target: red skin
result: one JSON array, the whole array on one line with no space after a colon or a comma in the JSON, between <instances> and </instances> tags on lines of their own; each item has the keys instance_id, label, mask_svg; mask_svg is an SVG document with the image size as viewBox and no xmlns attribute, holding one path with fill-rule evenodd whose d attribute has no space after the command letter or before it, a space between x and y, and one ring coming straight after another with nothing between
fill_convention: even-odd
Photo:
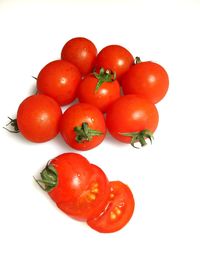
<instances>
[{"instance_id":1,"label":"red skin","mask_svg":"<svg viewBox=\"0 0 200 267\"><path fill-rule=\"evenodd\" d=\"M62 49L61 56L62 59L70 62L76 66L80 71L82 75L86 75L90 73L92 70L94 66L95 58L96 58L97 50L94 44L89 40L85 38L81 37L77 37L70 40L66 43Z\"/></svg>"},{"instance_id":2,"label":"red skin","mask_svg":"<svg viewBox=\"0 0 200 267\"><path fill-rule=\"evenodd\" d=\"M58 174L58 182L57 186L52 189L49 193L50 196L60 209L68 215L76 219L81 220L86 220L92 216L92 217L99 213L105 206L109 198L110 190L109 183L107 178L103 171L98 167L96 165L90 164L88 160L84 157L76 153L63 153L49 162L56 170Z\"/></svg>"},{"instance_id":3,"label":"red skin","mask_svg":"<svg viewBox=\"0 0 200 267\"><path fill-rule=\"evenodd\" d=\"M62 60L56 60L47 64L40 72L37 78L37 88L40 94L42 93L43 94L48 95L55 99L60 105L65 105L70 103L75 99L76 95L76 91L79 83L81 79L81 75L77 67L72 64L69 62Z\"/></svg>"},{"instance_id":4,"label":"red skin","mask_svg":"<svg viewBox=\"0 0 200 267\"><path fill-rule=\"evenodd\" d=\"M106 127L104 117L101 111L94 106L91 105L86 103L79 103L72 106L65 111L60 122L60 132L66 143L73 148L79 150L88 150L93 148L100 144L104 139L106 134ZM84 141L80 143L79 144L76 140L76 133L74 130L75 127L80 126L85 122L88 123L89 128L90 128L94 130L102 132L102 135L97 136L93 136L92 140L88 141Z\"/></svg>"},{"instance_id":5,"label":"red skin","mask_svg":"<svg viewBox=\"0 0 200 267\"><path fill-rule=\"evenodd\" d=\"M148 99L153 103L157 103L164 98L168 90L169 84L169 80L168 75L164 68L160 65L156 63L152 62L148 61L150 62L142 62L134 65L130 67L130 68L123 77L122 81L121 81L124 94L135 94L144 97Z\"/></svg>"},{"instance_id":6,"label":"red skin","mask_svg":"<svg viewBox=\"0 0 200 267\"><path fill-rule=\"evenodd\" d=\"M86 77L80 82L78 89L78 98L80 102L88 103L93 105L100 109L102 112L106 112L106 111L111 104L120 97L120 86L117 80L110 82L105 82L100 86L98 90L95 90L98 80L97 78L92 75L90 75Z\"/></svg>"},{"instance_id":7,"label":"red skin","mask_svg":"<svg viewBox=\"0 0 200 267\"><path fill-rule=\"evenodd\" d=\"M30 141L39 143L48 141L53 138L58 134L59 130L59 124L62 114L60 107L55 100L47 96L43 95L32 95L24 100L20 105L17 112L17 124L20 131L23 136Z\"/></svg>"},{"instance_id":8,"label":"red skin","mask_svg":"<svg viewBox=\"0 0 200 267\"><path fill-rule=\"evenodd\" d=\"M122 142L129 143L131 142L131 137L125 136L120 133L135 132L139 132L143 130L147 129L153 132L156 130L158 123L159 118L157 109L154 104L144 98L134 95L126 95L118 99L115 103L111 105L107 112L106 123L108 129L112 136L118 140Z\"/></svg>"},{"instance_id":9,"label":"red skin","mask_svg":"<svg viewBox=\"0 0 200 267\"><path fill-rule=\"evenodd\" d=\"M133 195L131 191L128 186L118 181L113 181L115 182L110 182L111 193L110 194L110 198L106 207L98 216L92 218L87 221L88 225L95 230L102 233L110 233L115 232L119 230L125 226L128 223L132 216L134 211L135 205L135 203Z\"/></svg>"},{"instance_id":10,"label":"red skin","mask_svg":"<svg viewBox=\"0 0 200 267\"><path fill-rule=\"evenodd\" d=\"M126 73L134 61L134 59L131 53L125 48L121 46L117 45L111 45L106 47L105 47L98 53L96 61L95 66L98 72L100 68L102 68L111 70L116 73L117 79L120 80L124 73Z\"/></svg>"}]
</instances>

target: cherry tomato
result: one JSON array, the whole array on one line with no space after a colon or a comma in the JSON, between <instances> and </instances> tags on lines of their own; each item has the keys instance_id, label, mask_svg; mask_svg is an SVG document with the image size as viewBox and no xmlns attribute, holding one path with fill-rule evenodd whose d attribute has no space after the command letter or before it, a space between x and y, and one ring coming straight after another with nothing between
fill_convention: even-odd
<instances>
[{"instance_id":1,"label":"cherry tomato","mask_svg":"<svg viewBox=\"0 0 200 267\"><path fill-rule=\"evenodd\" d=\"M100 68L102 68L111 70L116 73L117 79L121 79L122 75L126 72L127 72L130 67L133 63L134 59L131 53L125 48L121 46L117 45L110 45L105 47L98 53L95 65L98 72Z\"/></svg>"},{"instance_id":2,"label":"cherry tomato","mask_svg":"<svg viewBox=\"0 0 200 267\"><path fill-rule=\"evenodd\" d=\"M108 180L106 176L102 170L98 167L92 164L84 157L76 153L65 153L56 157L49 162L45 168L41 173L41 179L36 180L41 187L45 190L57 205L60 209L68 215L76 219L81 220L86 220L91 217L99 213L106 204L109 198L110 193L110 189Z\"/></svg>"},{"instance_id":3,"label":"cherry tomato","mask_svg":"<svg viewBox=\"0 0 200 267\"><path fill-rule=\"evenodd\" d=\"M17 125L22 135L27 139L33 142L44 142L49 140L53 138L58 134L59 130L59 123L62 114L61 109L57 102L53 99L48 96L42 95L32 95L24 100L19 106L17 113Z\"/></svg>"},{"instance_id":4,"label":"cherry tomato","mask_svg":"<svg viewBox=\"0 0 200 267\"><path fill-rule=\"evenodd\" d=\"M60 126L60 132L64 139L67 144L73 148L79 150L87 150L91 149L95 147L101 143L105 137L106 129L104 117L101 111L94 106L86 103L78 103L68 108L64 113L61 119Z\"/></svg>"},{"instance_id":5,"label":"cherry tomato","mask_svg":"<svg viewBox=\"0 0 200 267\"><path fill-rule=\"evenodd\" d=\"M40 72L37 78L37 88L39 92L40 93L48 95L55 99L60 105L65 105L70 103L75 99L76 95L76 90L81 78L81 75L77 67L70 63L66 61L62 60L56 60L47 64Z\"/></svg>"},{"instance_id":6,"label":"cherry tomato","mask_svg":"<svg viewBox=\"0 0 200 267\"><path fill-rule=\"evenodd\" d=\"M141 146L147 145L145 139L148 138L152 141L153 133L157 127L159 118L158 112L154 104L148 100L135 95L127 95L121 97L112 104L109 108L107 112L106 123L108 129L112 136L121 142L130 143L134 146L136 142L140 142Z\"/></svg>"},{"instance_id":7,"label":"cherry tomato","mask_svg":"<svg viewBox=\"0 0 200 267\"><path fill-rule=\"evenodd\" d=\"M110 104L112 104L116 99L120 97L120 86L118 82L110 71L104 71L104 69L101 69L99 75L98 73L94 73L85 77L80 83L78 88L78 92L77 93L79 101L82 102L88 103L93 105L100 109L102 112L106 112L106 111Z\"/></svg>"},{"instance_id":8,"label":"cherry tomato","mask_svg":"<svg viewBox=\"0 0 200 267\"><path fill-rule=\"evenodd\" d=\"M64 46L61 53L61 58L70 62L77 66L80 71L83 75L89 74L92 70L94 66L95 58L96 58L97 50L94 44L89 40L85 38L81 37L77 37L68 41Z\"/></svg>"},{"instance_id":9,"label":"cherry tomato","mask_svg":"<svg viewBox=\"0 0 200 267\"><path fill-rule=\"evenodd\" d=\"M132 216L134 211L135 204L133 195L131 191L128 186L121 182L117 181L112 181L114 182L110 182L110 198L105 208L98 216L91 218L87 221L88 225L95 230L102 233L108 233L115 232L119 230L125 226L128 223Z\"/></svg>"},{"instance_id":10,"label":"cherry tomato","mask_svg":"<svg viewBox=\"0 0 200 267\"><path fill-rule=\"evenodd\" d=\"M169 80L168 75L164 68L160 65L156 63L152 62L148 61L150 62L141 62L131 66L130 68L123 77L121 82L124 94L136 94L140 96L144 97L150 100L151 102L156 103L160 101L166 94L168 90L169 84Z\"/></svg>"}]
</instances>

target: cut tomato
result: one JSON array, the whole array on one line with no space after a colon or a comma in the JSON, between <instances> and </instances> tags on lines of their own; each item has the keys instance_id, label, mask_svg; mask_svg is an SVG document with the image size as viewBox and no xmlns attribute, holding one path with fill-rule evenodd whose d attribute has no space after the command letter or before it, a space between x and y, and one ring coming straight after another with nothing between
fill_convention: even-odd
<instances>
[{"instance_id":1,"label":"cut tomato","mask_svg":"<svg viewBox=\"0 0 200 267\"><path fill-rule=\"evenodd\" d=\"M98 216L91 218L87 221L88 225L95 230L102 233L108 233L115 232L119 230L125 226L128 223L132 216L134 211L135 204L133 195L131 191L128 186L121 182L117 181L112 181L114 182L110 182L110 198L105 208Z\"/></svg>"}]
</instances>

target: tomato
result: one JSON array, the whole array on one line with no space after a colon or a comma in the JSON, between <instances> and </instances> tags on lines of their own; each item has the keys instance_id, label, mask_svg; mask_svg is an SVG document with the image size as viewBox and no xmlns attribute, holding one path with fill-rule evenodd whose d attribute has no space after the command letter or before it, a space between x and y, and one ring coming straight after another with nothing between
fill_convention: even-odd
<instances>
[{"instance_id":1,"label":"tomato","mask_svg":"<svg viewBox=\"0 0 200 267\"><path fill-rule=\"evenodd\" d=\"M106 132L106 127L104 117L101 111L94 106L86 103L77 103L66 110L63 115L60 122L60 132L66 143L73 148L79 150L88 150L93 148L100 144L104 140Z\"/></svg>"},{"instance_id":2,"label":"tomato","mask_svg":"<svg viewBox=\"0 0 200 267\"><path fill-rule=\"evenodd\" d=\"M98 72L100 68L102 68L111 70L116 73L117 79L121 79L122 75L126 72L127 72L130 67L133 63L134 59L131 53L125 48L119 45L110 45L105 47L98 53L95 65Z\"/></svg>"},{"instance_id":3,"label":"tomato","mask_svg":"<svg viewBox=\"0 0 200 267\"><path fill-rule=\"evenodd\" d=\"M127 224L131 218L133 214L135 205L134 198L132 193L128 186L121 182L117 181L112 181L114 182L110 182L110 198L105 208L98 216L88 219L87 223L90 227L99 232L104 233L108 233L115 232L119 230Z\"/></svg>"},{"instance_id":4,"label":"tomato","mask_svg":"<svg viewBox=\"0 0 200 267\"><path fill-rule=\"evenodd\" d=\"M48 95L55 99L60 105L65 105L70 103L75 99L76 95L76 90L81 78L81 75L77 67L70 63L66 61L62 60L56 60L47 64L40 72L37 78L37 86L38 92L43 94Z\"/></svg>"},{"instance_id":5,"label":"tomato","mask_svg":"<svg viewBox=\"0 0 200 267\"><path fill-rule=\"evenodd\" d=\"M150 100L151 102L156 103L160 101L166 94L168 90L169 84L169 80L168 75L165 69L160 65L156 63L148 61L149 62L141 62L131 66L130 68L123 77L121 82L124 94L136 94L140 96L144 97Z\"/></svg>"},{"instance_id":6,"label":"tomato","mask_svg":"<svg viewBox=\"0 0 200 267\"><path fill-rule=\"evenodd\" d=\"M120 86L118 82L110 71L104 71L104 69L101 69L99 75L98 73L94 73L85 77L80 83L77 91L78 98L80 102L83 102L91 104L95 106L101 110L102 112L106 112L106 111L110 104L114 102L116 99L120 97Z\"/></svg>"},{"instance_id":7,"label":"tomato","mask_svg":"<svg viewBox=\"0 0 200 267\"><path fill-rule=\"evenodd\" d=\"M58 134L59 130L59 123L62 114L61 109L57 102L53 99L48 96L42 95L32 95L24 100L19 106L17 113L17 125L22 135L27 139L33 142L44 142L49 140L53 138Z\"/></svg>"},{"instance_id":8,"label":"tomato","mask_svg":"<svg viewBox=\"0 0 200 267\"><path fill-rule=\"evenodd\" d=\"M96 58L97 50L95 46L91 41L86 38L81 37L77 37L70 40L66 43L62 49L61 56L62 59L70 62L77 66L83 76L91 72L94 66L95 58Z\"/></svg>"},{"instance_id":9,"label":"tomato","mask_svg":"<svg viewBox=\"0 0 200 267\"><path fill-rule=\"evenodd\" d=\"M91 217L99 213L106 204L109 198L110 193L110 189L108 180L106 176L102 170L98 167L92 164L84 157L76 153L65 153L56 157L49 162L45 168L41 173L41 179L36 180L43 189L48 192L49 195L59 208L68 215L76 219L81 220L86 220Z\"/></svg>"},{"instance_id":10,"label":"tomato","mask_svg":"<svg viewBox=\"0 0 200 267\"><path fill-rule=\"evenodd\" d=\"M147 145L145 139L148 138L152 141L153 133L156 129L158 124L159 117L158 112L154 104L148 100L135 95L127 95L121 97L112 104L109 108L107 112L106 120L106 124L109 131L112 136L121 142L130 143L134 146L136 142L140 142L141 146Z\"/></svg>"}]
</instances>

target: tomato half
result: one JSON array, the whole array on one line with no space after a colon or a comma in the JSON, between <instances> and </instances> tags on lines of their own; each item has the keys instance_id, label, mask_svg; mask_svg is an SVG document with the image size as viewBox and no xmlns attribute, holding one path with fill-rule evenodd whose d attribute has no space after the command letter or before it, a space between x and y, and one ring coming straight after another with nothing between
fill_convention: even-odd
<instances>
[{"instance_id":1,"label":"tomato half","mask_svg":"<svg viewBox=\"0 0 200 267\"><path fill-rule=\"evenodd\" d=\"M49 140L53 138L58 134L59 130L59 124L62 114L61 109L57 102L53 99L48 96L44 95L32 95L24 100L19 106L17 113L17 125L22 135L27 139L33 142L44 142Z\"/></svg>"},{"instance_id":2,"label":"tomato half","mask_svg":"<svg viewBox=\"0 0 200 267\"><path fill-rule=\"evenodd\" d=\"M79 83L81 79L81 75L77 67L72 64L69 62L62 60L56 60L47 64L40 72L37 78L37 86L38 92L43 94L48 95L55 99L60 105L65 105L70 103L75 99L76 95L76 90Z\"/></svg>"},{"instance_id":3,"label":"tomato half","mask_svg":"<svg viewBox=\"0 0 200 267\"><path fill-rule=\"evenodd\" d=\"M130 143L134 146L136 142L140 142L142 146L146 145L145 139L149 138L151 141L153 137L153 133L156 129L158 124L159 117L157 109L155 105L148 100L135 95L127 95L121 97L112 104L109 108L107 112L106 120L106 124L109 131L112 136L121 142Z\"/></svg>"},{"instance_id":4,"label":"tomato half","mask_svg":"<svg viewBox=\"0 0 200 267\"><path fill-rule=\"evenodd\" d=\"M100 144L104 140L106 133L106 129L105 120L103 115L101 111L94 106L86 103L78 103L68 108L64 113L61 119L60 124L60 132L66 143L73 148L79 150L88 150L93 148Z\"/></svg>"},{"instance_id":5,"label":"tomato half","mask_svg":"<svg viewBox=\"0 0 200 267\"><path fill-rule=\"evenodd\" d=\"M75 153L64 153L51 160L46 167L41 173L41 180L36 181L47 191L49 195L57 205L60 209L68 215L79 220L85 220L92 216L99 213L106 204L108 200L110 192L109 182L106 176L102 170L98 167L94 165L89 163L87 159L79 154Z\"/></svg>"},{"instance_id":6,"label":"tomato half","mask_svg":"<svg viewBox=\"0 0 200 267\"><path fill-rule=\"evenodd\" d=\"M126 72L127 72L130 67L133 63L134 59L131 53L125 48L119 45L110 45L105 47L98 53L95 64L96 70L98 71L102 68L111 70L116 73L117 79L121 79L122 75Z\"/></svg>"},{"instance_id":7,"label":"tomato half","mask_svg":"<svg viewBox=\"0 0 200 267\"><path fill-rule=\"evenodd\" d=\"M92 70L94 66L95 58L96 58L97 50L95 46L91 41L86 38L82 37L77 37L70 40L66 43L62 49L61 56L62 59L70 62L77 66L80 71L83 75L89 74Z\"/></svg>"},{"instance_id":8,"label":"tomato half","mask_svg":"<svg viewBox=\"0 0 200 267\"><path fill-rule=\"evenodd\" d=\"M124 94L136 94L140 96L144 97L148 99L152 102L154 103L158 103L161 99L163 99L166 94L168 90L169 84L169 80L168 75L165 69L160 65L156 63L152 62L148 61L150 62L142 62L132 65L128 71L127 71L123 77L121 82Z\"/></svg>"},{"instance_id":9,"label":"tomato half","mask_svg":"<svg viewBox=\"0 0 200 267\"><path fill-rule=\"evenodd\" d=\"M91 104L95 106L101 110L102 112L106 112L108 108L114 101L120 97L120 86L117 80L115 79L114 74L110 73L110 71L103 71L105 70L101 68L100 73L94 73L87 76L80 82L77 92L78 98L80 102L83 102Z\"/></svg>"},{"instance_id":10,"label":"tomato half","mask_svg":"<svg viewBox=\"0 0 200 267\"><path fill-rule=\"evenodd\" d=\"M133 195L131 191L128 186L121 182L117 181L112 181L114 182L110 182L110 198L106 207L98 216L91 218L87 221L88 225L95 230L102 233L108 233L115 232L119 230L125 226L128 223L132 216L134 211L135 204Z\"/></svg>"}]
</instances>

